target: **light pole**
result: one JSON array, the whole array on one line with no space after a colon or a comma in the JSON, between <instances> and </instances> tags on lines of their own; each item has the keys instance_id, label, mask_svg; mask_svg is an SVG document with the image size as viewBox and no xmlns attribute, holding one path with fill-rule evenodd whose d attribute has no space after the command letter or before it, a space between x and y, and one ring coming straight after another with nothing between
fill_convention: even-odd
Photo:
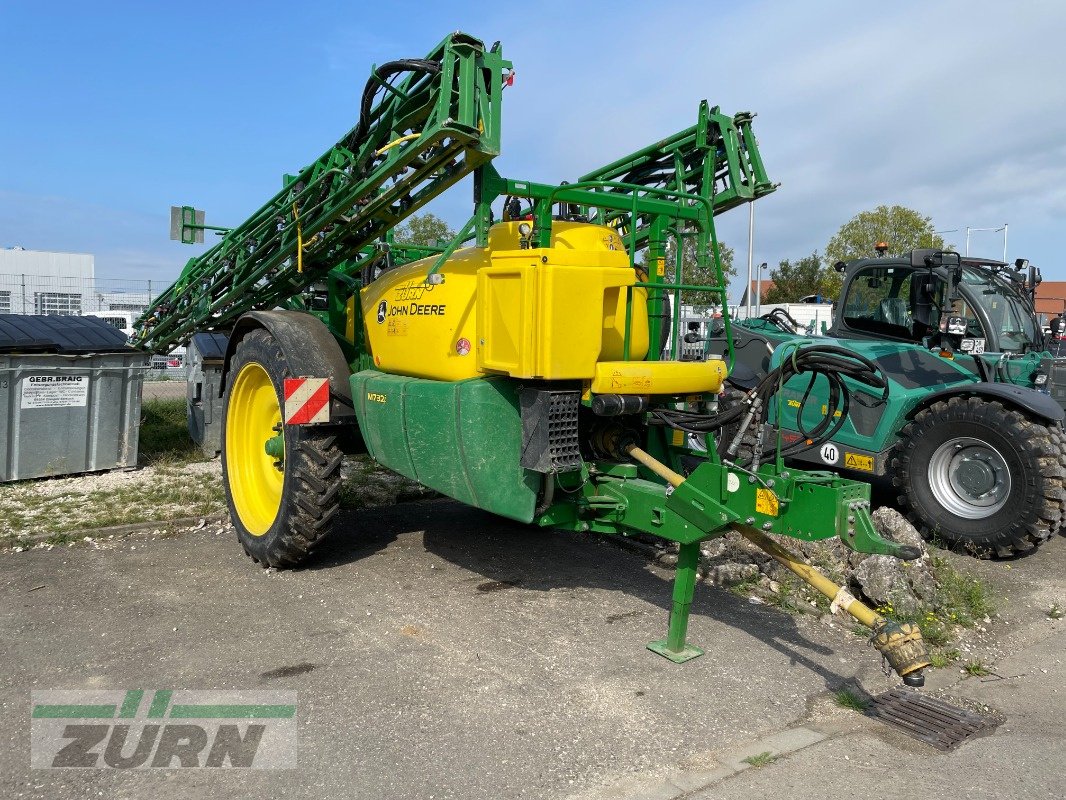
<instances>
[{"instance_id":1,"label":"light pole","mask_svg":"<svg viewBox=\"0 0 1066 800\"><path fill-rule=\"evenodd\" d=\"M763 271L767 266L767 262L762 262L758 268L756 282L756 317L761 316L761 297L762 277Z\"/></svg>"},{"instance_id":2,"label":"light pole","mask_svg":"<svg viewBox=\"0 0 1066 800\"><path fill-rule=\"evenodd\" d=\"M979 231L1003 232L1003 261L1006 262L1007 258L1007 249L1008 223L1004 223L1002 227L966 227L966 234L965 255L969 256L970 233L974 231L981 232Z\"/></svg>"},{"instance_id":3,"label":"light pole","mask_svg":"<svg viewBox=\"0 0 1066 800\"><path fill-rule=\"evenodd\" d=\"M940 234L958 232L959 229L946 229L944 230L934 231L930 234L930 247L934 246L933 245L933 237L939 236Z\"/></svg>"},{"instance_id":4,"label":"light pole","mask_svg":"<svg viewBox=\"0 0 1066 800\"><path fill-rule=\"evenodd\" d=\"M747 282L745 287L746 309L746 319L750 319L752 306L751 297L752 274L753 268L753 248L754 226L754 200L749 201L749 221L748 242L747 265Z\"/></svg>"}]
</instances>

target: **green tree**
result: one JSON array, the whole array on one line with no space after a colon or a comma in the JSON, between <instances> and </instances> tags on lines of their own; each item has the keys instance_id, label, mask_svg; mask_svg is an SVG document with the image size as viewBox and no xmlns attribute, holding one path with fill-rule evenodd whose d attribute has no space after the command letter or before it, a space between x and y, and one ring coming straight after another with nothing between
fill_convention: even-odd
<instances>
[{"instance_id":1,"label":"green tree","mask_svg":"<svg viewBox=\"0 0 1066 800\"><path fill-rule=\"evenodd\" d=\"M398 244L407 244L423 246L432 246L438 243L442 246L450 242L456 234L447 223L435 215L428 213L414 215L408 219L407 223L397 227L394 231L394 241Z\"/></svg>"},{"instance_id":2,"label":"green tree","mask_svg":"<svg viewBox=\"0 0 1066 800\"><path fill-rule=\"evenodd\" d=\"M690 284L716 286L718 282L713 260L708 252L708 264L702 267L697 266L696 240L694 236L683 237L682 255L682 269L683 283ZM692 306L696 311L705 311L717 304L717 298L705 292L681 290L681 304ZM736 273L733 249L723 243L718 242L719 253L724 279L727 286ZM676 254L671 250L666 257L665 279L669 282L674 280L674 269ZM647 254L645 251L642 262L647 270Z\"/></svg>"},{"instance_id":3,"label":"green tree","mask_svg":"<svg viewBox=\"0 0 1066 800\"><path fill-rule=\"evenodd\" d=\"M825 264L816 250L810 255L793 261L786 259L780 261L778 267L770 272L771 286L766 292L762 301L763 305L770 304L799 302L802 297L820 293L823 297L836 299L841 283L841 276Z\"/></svg>"},{"instance_id":4,"label":"green tree","mask_svg":"<svg viewBox=\"0 0 1066 800\"><path fill-rule=\"evenodd\" d=\"M880 241L888 245L887 255L901 255L918 248L944 249L944 240L935 233L931 218L911 209L897 205L881 205L872 210L861 212L844 224L826 246L825 259L830 265L837 262L876 256L875 247Z\"/></svg>"}]
</instances>

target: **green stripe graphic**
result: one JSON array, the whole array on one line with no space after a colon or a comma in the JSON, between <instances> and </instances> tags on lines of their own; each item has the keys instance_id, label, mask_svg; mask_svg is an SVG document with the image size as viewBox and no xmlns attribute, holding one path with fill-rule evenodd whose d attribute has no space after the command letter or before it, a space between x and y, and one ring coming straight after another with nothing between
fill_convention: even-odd
<instances>
[{"instance_id":1,"label":"green stripe graphic","mask_svg":"<svg viewBox=\"0 0 1066 800\"><path fill-rule=\"evenodd\" d=\"M165 718L196 719L292 719L296 713L296 706L292 704L179 704L171 705L173 690L158 690L154 693L146 716L151 719ZM40 719L51 718L93 719L116 718L135 719L145 696L145 690L128 690L120 707L113 704L38 704L33 707L32 717Z\"/></svg>"},{"instance_id":2,"label":"green stripe graphic","mask_svg":"<svg viewBox=\"0 0 1066 800\"><path fill-rule=\"evenodd\" d=\"M213 719L228 718L262 719L266 718L277 719L287 719L295 716L296 705L271 705L267 704L247 705L226 704L214 705L190 705L174 705L171 709L170 718L209 718Z\"/></svg>"},{"instance_id":3,"label":"green stripe graphic","mask_svg":"<svg viewBox=\"0 0 1066 800\"><path fill-rule=\"evenodd\" d=\"M52 705L40 704L33 707L32 718L70 718L85 719L114 718L116 710L116 705L71 704L67 705Z\"/></svg>"},{"instance_id":4,"label":"green stripe graphic","mask_svg":"<svg viewBox=\"0 0 1066 800\"><path fill-rule=\"evenodd\" d=\"M144 690L129 690L126 693L123 703L119 712L119 716L123 718L134 718L139 707L144 694Z\"/></svg>"},{"instance_id":5,"label":"green stripe graphic","mask_svg":"<svg viewBox=\"0 0 1066 800\"><path fill-rule=\"evenodd\" d=\"M159 690L154 693L152 702L148 712L148 718L157 718L164 717L172 695L172 690Z\"/></svg>"}]
</instances>

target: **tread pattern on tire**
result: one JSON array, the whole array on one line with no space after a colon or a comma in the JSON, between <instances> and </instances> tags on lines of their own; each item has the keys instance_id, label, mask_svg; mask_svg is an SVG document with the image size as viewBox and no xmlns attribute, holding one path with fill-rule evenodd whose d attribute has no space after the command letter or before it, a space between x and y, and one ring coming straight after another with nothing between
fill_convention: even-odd
<instances>
[{"instance_id":1,"label":"tread pattern on tire","mask_svg":"<svg viewBox=\"0 0 1066 800\"><path fill-rule=\"evenodd\" d=\"M1062 465L1066 465L1066 431L1061 423L1048 426L1049 432L1059 448L1059 460ZM1063 478L1063 485L1060 492L1061 496L1060 503L1060 513L1058 525L1052 529L1052 534L1059 533L1066 535L1066 492L1066 478Z\"/></svg>"},{"instance_id":2,"label":"tread pattern on tire","mask_svg":"<svg viewBox=\"0 0 1066 800\"><path fill-rule=\"evenodd\" d=\"M925 538L942 537L953 545L965 542L948 538L921 515L914 502L910 468L911 455L918 440L932 428L965 419L994 427L1012 441L1022 443L1036 466L1030 485L1022 487L1027 493L1021 514L1017 515L1007 528L976 545L981 549L976 555L1009 556L1036 548L1061 527L1066 509L1066 469L1063 458L1066 436L1060 426L1049 427L997 402L975 397L952 397L945 401L939 401L922 410L901 431L901 440L892 459L893 484L899 491L898 501L903 512Z\"/></svg>"},{"instance_id":3,"label":"tread pattern on tire","mask_svg":"<svg viewBox=\"0 0 1066 800\"><path fill-rule=\"evenodd\" d=\"M277 519L269 532L260 538L241 534L227 484L226 491L231 517L238 528L238 537L246 554L262 567L287 568L296 567L309 557L316 547L329 536L340 507L342 452L337 445L337 435L309 426L286 426L286 482ZM255 360L263 364L272 378L291 377L284 354L274 338L266 330L258 329L248 333L237 346L233 362L234 366Z\"/></svg>"}]
</instances>

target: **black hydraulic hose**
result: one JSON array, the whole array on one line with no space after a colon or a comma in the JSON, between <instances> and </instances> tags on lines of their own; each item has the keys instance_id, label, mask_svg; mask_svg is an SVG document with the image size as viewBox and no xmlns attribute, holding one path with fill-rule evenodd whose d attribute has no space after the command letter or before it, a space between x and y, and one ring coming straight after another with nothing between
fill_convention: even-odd
<instances>
[{"instance_id":1,"label":"black hydraulic hose","mask_svg":"<svg viewBox=\"0 0 1066 800\"><path fill-rule=\"evenodd\" d=\"M787 356L778 367L768 373L754 388L747 392L743 401L717 414L711 415L673 409L655 409L650 412L650 421L694 434L706 434L715 432L745 416L757 397L763 409L767 409L774 394L792 378L803 373L810 373L810 379L797 410L797 426L801 436L800 441L781 450L783 455L793 455L830 439L840 430L850 410L852 399L845 377L881 393L875 404L887 402L889 384L879 365L859 354L834 345L811 345ZM809 430L802 425L802 413L819 375L825 377L829 386L825 415L819 423Z\"/></svg>"},{"instance_id":2,"label":"black hydraulic hose","mask_svg":"<svg viewBox=\"0 0 1066 800\"><path fill-rule=\"evenodd\" d=\"M783 308L777 307L769 312L760 316L759 319L769 322L784 332L789 334L793 334L800 328L800 323L796 320ZM786 318L783 321L782 317Z\"/></svg>"},{"instance_id":3,"label":"black hydraulic hose","mask_svg":"<svg viewBox=\"0 0 1066 800\"><path fill-rule=\"evenodd\" d=\"M359 120L356 127L345 142L345 146L352 151L357 150L369 127L369 121L374 99L381 86L379 81L387 81L394 76L406 72L417 72L430 75L434 75L440 72L442 66L439 62L423 59L404 59L384 63L374 70L374 77L369 78L365 86L361 99Z\"/></svg>"}]
</instances>

